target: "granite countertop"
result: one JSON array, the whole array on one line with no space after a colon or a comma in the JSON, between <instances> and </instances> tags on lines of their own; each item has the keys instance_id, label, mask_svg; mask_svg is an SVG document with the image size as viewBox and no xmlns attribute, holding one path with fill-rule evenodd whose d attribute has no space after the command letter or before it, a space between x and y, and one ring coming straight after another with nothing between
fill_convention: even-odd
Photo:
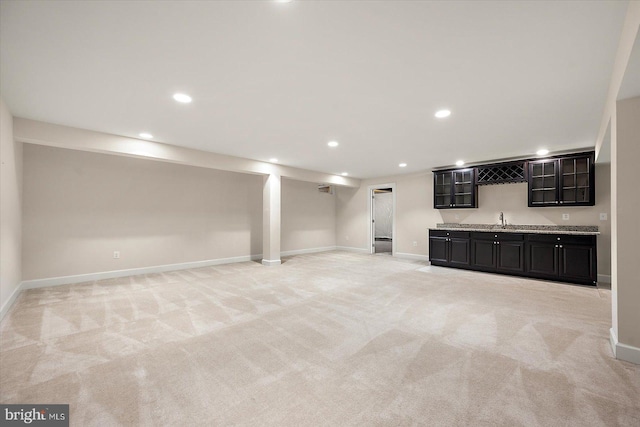
<instances>
[{"instance_id":1,"label":"granite countertop","mask_svg":"<svg viewBox=\"0 0 640 427\"><path fill-rule=\"evenodd\" d=\"M437 230L464 231L496 232L519 233L554 234L592 235L599 235L598 226L571 226L549 225L520 225L512 224L504 226L491 224L469 224L447 223L436 224Z\"/></svg>"}]
</instances>

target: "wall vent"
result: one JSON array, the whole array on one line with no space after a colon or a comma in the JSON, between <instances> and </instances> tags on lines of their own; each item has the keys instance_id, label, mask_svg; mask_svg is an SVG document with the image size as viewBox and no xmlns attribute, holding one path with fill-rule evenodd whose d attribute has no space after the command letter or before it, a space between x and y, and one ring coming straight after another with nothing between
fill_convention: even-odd
<instances>
[{"instance_id":1,"label":"wall vent","mask_svg":"<svg viewBox=\"0 0 640 427\"><path fill-rule=\"evenodd\" d=\"M333 186L329 185L319 185L318 187L318 191L322 193L334 194L334 190Z\"/></svg>"},{"instance_id":2,"label":"wall vent","mask_svg":"<svg viewBox=\"0 0 640 427\"><path fill-rule=\"evenodd\" d=\"M525 162L521 161L517 162L513 162L492 165L480 166L477 167L477 185L486 185L512 183L526 182L525 167Z\"/></svg>"}]
</instances>

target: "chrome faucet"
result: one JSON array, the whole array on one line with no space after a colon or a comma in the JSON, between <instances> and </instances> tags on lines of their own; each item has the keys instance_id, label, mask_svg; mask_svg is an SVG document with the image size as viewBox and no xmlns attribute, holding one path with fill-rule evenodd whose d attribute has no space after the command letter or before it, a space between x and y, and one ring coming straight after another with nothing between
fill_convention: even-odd
<instances>
[{"instance_id":1,"label":"chrome faucet","mask_svg":"<svg viewBox=\"0 0 640 427\"><path fill-rule=\"evenodd\" d=\"M504 217L504 213L502 212L500 212L499 219L501 222L501 227L505 229L506 221Z\"/></svg>"}]
</instances>

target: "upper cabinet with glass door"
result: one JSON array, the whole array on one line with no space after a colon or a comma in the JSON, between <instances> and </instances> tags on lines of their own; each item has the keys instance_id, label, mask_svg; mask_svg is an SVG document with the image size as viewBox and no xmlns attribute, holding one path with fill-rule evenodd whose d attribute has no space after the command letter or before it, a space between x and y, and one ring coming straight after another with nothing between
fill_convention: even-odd
<instances>
[{"instance_id":1,"label":"upper cabinet with glass door","mask_svg":"<svg viewBox=\"0 0 640 427\"><path fill-rule=\"evenodd\" d=\"M477 186L475 180L475 168L467 168L463 169L444 171L434 171L434 208L439 209L468 208L477 208Z\"/></svg>"},{"instance_id":2,"label":"upper cabinet with glass door","mask_svg":"<svg viewBox=\"0 0 640 427\"><path fill-rule=\"evenodd\" d=\"M528 165L528 186L529 190L528 207L554 206L594 206L595 200L594 153L584 153L578 155L540 160L530 161Z\"/></svg>"}]
</instances>

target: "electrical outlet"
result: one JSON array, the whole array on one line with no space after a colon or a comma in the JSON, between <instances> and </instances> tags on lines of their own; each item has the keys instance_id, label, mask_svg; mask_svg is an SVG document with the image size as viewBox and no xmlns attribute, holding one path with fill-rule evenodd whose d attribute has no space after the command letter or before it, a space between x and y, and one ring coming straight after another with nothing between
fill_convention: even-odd
<instances>
[{"instance_id":1,"label":"electrical outlet","mask_svg":"<svg viewBox=\"0 0 640 427\"><path fill-rule=\"evenodd\" d=\"M113 258L115 259L119 259L120 257L120 252L118 251L114 251L113 254Z\"/></svg>"},{"instance_id":2,"label":"electrical outlet","mask_svg":"<svg viewBox=\"0 0 640 427\"><path fill-rule=\"evenodd\" d=\"M607 219L607 213L600 213L600 220L602 221L606 221Z\"/></svg>"},{"instance_id":3,"label":"electrical outlet","mask_svg":"<svg viewBox=\"0 0 640 427\"><path fill-rule=\"evenodd\" d=\"M349 240L349 236L347 236L349 235L345 236L345 240L349 241L347 240Z\"/></svg>"},{"instance_id":4,"label":"electrical outlet","mask_svg":"<svg viewBox=\"0 0 640 427\"><path fill-rule=\"evenodd\" d=\"M417 241L413 241L413 246L416 247L418 243Z\"/></svg>"},{"instance_id":5,"label":"electrical outlet","mask_svg":"<svg viewBox=\"0 0 640 427\"><path fill-rule=\"evenodd\" d=\"M566 213L563 213L562 215L562 219L565 220L569 220L570 218L570 214Z\"/></svg>"}]
</instances>

